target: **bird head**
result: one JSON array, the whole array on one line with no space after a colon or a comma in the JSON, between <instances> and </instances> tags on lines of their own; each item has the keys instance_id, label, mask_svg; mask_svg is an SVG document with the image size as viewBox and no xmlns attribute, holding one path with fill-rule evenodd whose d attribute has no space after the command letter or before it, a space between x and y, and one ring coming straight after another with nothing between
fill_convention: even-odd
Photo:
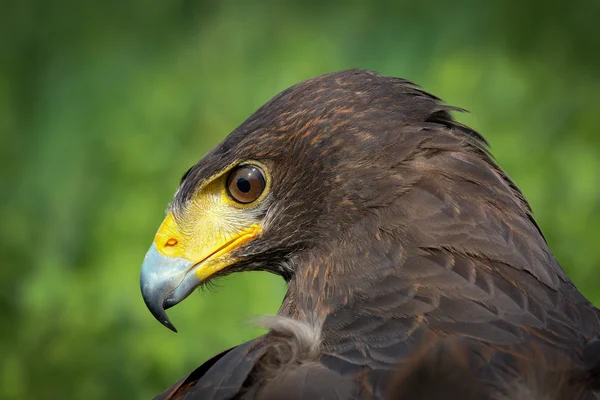
<instances>
[{"instance_id":1,"label":"bird head","mask_svg":"<svg viewBox=\"0 0 600 400\"><path fill-rule=\"evenodd\" d=\"M140 282L143 297L148 308L162 324L175 331L164 310L179 303L198 287L217 277L240 271L261 270L278 274L288 281L293 278L304 256L335 252L342 248L357 248L366 241L383 240L382 235L395 235L398 243L406 243L419 235L414 216L424 212L447 212L450 219L458 211L434 188L420 201L431 204L416 204L407 193L414 184L429 175L451 180L450 171L462 166L456 174L467 174L469 166L479 174L476 178L499 187L497 194L490 194L496 202L511 202L524 214L529 213L526 205L488 156L483 139L473 131L453 121L449 114L451 109L405 80L385 77L362 69L324 75L298 84L275 96L204 157L185 174L143 263ZM432 236L430 230L421 234L423 242Z\"/></svg>"}]
</instances>

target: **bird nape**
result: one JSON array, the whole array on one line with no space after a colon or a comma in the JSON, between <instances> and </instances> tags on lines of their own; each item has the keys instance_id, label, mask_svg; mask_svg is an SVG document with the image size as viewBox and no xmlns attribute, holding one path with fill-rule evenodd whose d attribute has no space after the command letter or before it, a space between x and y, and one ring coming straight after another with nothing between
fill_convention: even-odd
<instances>
[{"instance_id":1,"label":"bird nape","mask_svg":"<svg viewBox=\"0 0 600 400\"><path fill-rule=\"evenodd\" d=\"M406 80L381 76L370 71L350 70L316 77L285 90L265 104L187 172L145 258L141 273L141 290L147 307L162 324L174 330L164 310L184 300L193 290L211 280L237 271L262 270L281 275L287 283L287 292L277 316L262 319L268 333L215 356L158 397L172 399L593 399L600 388L600 313L581 295L555 260L521 192L489 154L485 140L476 132L452 119L451 108Z\"/></svg>"}]
</instances>

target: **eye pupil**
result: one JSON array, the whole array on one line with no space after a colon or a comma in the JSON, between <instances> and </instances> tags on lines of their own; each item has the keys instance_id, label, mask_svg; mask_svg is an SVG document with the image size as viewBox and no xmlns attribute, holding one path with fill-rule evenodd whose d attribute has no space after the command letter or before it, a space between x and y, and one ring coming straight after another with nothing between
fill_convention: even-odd
<instances>
[{"instance_id":1,"label":"eye pupil","mask_svg":"<svg viewBox=\"0 0 600 400\"><path fill-rule=\"evenodd\" d=\"M242 165L232 170L227 179L227 192L230 198L241 204L249 204L254 202L259 199L261 195L264 191L266 186L266 181L264 173L259 167L252 165Z\"/></svg>"},{"instance_id":2,"label":"eye pupil","mask_svg":"<svg viewBox=\"0 0 600 400\"><path fill-rule=\"evenodd\" d=\"M237 186L240 191L244 193L246 193L250 192L251 188L251 184L247 179L243 178L239 178L237 182Z\"/></svg>"}]
</instances>

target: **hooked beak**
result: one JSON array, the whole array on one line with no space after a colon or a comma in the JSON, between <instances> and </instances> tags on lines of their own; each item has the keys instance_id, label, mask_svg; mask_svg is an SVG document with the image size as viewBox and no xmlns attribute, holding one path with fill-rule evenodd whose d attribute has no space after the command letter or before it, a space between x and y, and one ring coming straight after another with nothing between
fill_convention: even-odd
<instances>
[{"instance_id":1,"label":"hooked beak","mask_svg":"<svg viewBox=\"0 0 600 400\"><path fill-rule=\"evenodd\" d=\"M173 214L169 214L160 226L152 244L144 259L140 276L140 287L145 304L154 317L162 324L171 330L177 332L167 315L165 310L176 305L186 298L211 275L238 261L231 253L244 244L256 237L260 231L260 227L255 224L233 233L226 229L221 229L208 225L204 227L205 233L205 239L199 238L187 238L181 232L174 218Z\"/></svg>"},{"instance_id":2,"label":"hooked beak","mask_svg":"<svg viewBox=\"0 0 600 400\"><path fill-rule=\"evenodd\" d=\"M140 280L140 285L143 298L148 309L157 320L166 327L175 332L177 331L166 314L165 310L177 304L185 299L201 282L194 273L189 273L195 263L181 257L170 258L158 252L154 242L145 256L141 271Z\"/></svg>"}]
</instances>

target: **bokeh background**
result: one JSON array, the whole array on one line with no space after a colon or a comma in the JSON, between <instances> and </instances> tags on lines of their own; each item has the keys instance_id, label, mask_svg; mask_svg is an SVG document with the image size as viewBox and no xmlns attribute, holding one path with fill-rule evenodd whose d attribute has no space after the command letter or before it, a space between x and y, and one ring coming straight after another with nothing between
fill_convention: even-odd
<instances>
[{"instance_id":1,"label":"bokeh background","mask_svg":"<svg viewBox=\"0 0 600 400\"><path fill-rule=\"evenodd\" d=\"M263 273L247 273L221 280L213 292L200 292L169 312L180 333L176 335L159 325L145 308L138 289L139 266L183 172L274 94L299 81L330 71L360 67L410 79L449 103L472 111L457 118L481 131L491 142L493 153L526 194L557 258L578 286L595 304L600 304L600 40L598 33L599 0L408 1L382 2L351 1L277 1L253 2L173 0L69 1L22 0L3 4L0 11L0 368L0 399L149 399L214 354L261 333L246 323L252 315L276 312L285 290L282 280Z\"/></svg>"}]
</instances>

